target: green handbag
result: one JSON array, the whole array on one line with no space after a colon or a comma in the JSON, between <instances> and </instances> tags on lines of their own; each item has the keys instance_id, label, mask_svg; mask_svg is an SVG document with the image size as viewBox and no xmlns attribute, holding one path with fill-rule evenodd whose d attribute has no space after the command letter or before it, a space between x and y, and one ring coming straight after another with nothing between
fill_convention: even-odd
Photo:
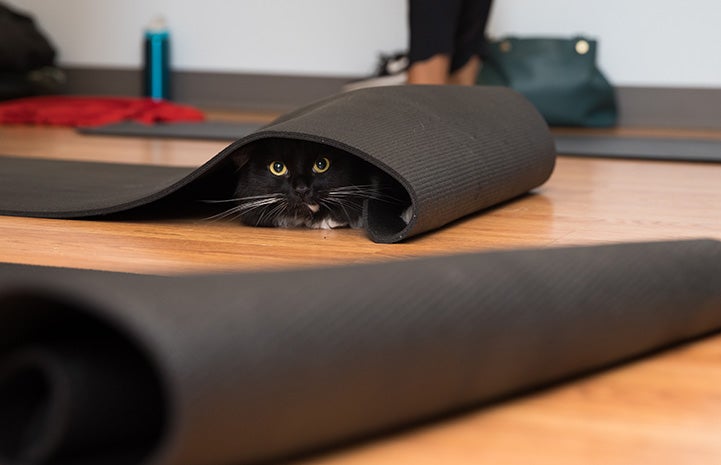
<instances>
[{"instance_id":1,"label":"green handbag","mask_svg":"<svg viewBox=\"0 0 721 465\"><path fill-rule=\"evenodd\" d=\"M597 41L581 37L567 39L553 38L520 38L511 37L488 43L488 54L484 61L477 80L479 85L497 85L508 86L518 91L532 102L551 126L577 126L600 127L614 126L617 119L617 107L614 89L596 66Z\"/></svg>"}]
</instances>

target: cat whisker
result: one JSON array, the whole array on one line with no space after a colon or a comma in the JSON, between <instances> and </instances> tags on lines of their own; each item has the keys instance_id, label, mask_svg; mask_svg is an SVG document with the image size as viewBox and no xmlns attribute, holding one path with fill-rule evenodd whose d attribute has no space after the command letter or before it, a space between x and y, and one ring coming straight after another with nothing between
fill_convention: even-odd
<instances>
[{"instance_id":1,"label":"cat whisker","mask_svg":"<svg viewBox=\"0 0 721 465\"><path fill-rule=\"evenodd\" d=\"M271 221L275 222L277 218L279 218L282 214L286 212L288 208L288 203L286 202L281 202L269 212L268 216Z\"/></svg>"},{"instance_id":2,"label":"cat whisker","mask_svg":"<svg viewBox=\"0 0 721 465\"><path fill-rule=\"evenodd\" d=\"M393 203L402 204L407 202L390 195L382 193L375 189L370 189L358 188L355 186L347 186L348 188L340 188L331 190L326 193L329 197L344 198L351 197L377 200L389 203Z\"/></svg>"},{"instance_id":3,"label":"cat whisker","mask_svg":"<svg viewBox=\"0 0 721 465\"><path fill-rule=\"evenodd\" d=\"M273 193L271 194L267 194L252 196L243 197L228 199L220 199L204 200L200 200L200 202L207 203L230 203L232 202L237 203L241 203L249 200L272 199L280 199L281 197L279 194Z\"/></svg>"},{"instance_id":4,"label":"cat whisker","mask_svg":"<svg viewBox=\"0 0 721 465\"><path fill-rule=\"evenodd\" d=\"M288 205L287 202L276 202L278 203L269 209L267 208L263 211L262 211L260 215L256 221L256 226L259 226L263 221L266 217L270 221L272 221L279 216L282 212L286 210Z\"/></svg>"},{"instance_id":5,"label":"cat whisker","mask_svg":"<svg viewBox=\"0 0 721 465\"><path fill-rule=\"evenodd\" d=\"M232 219L236 219L239 216L243 214L238 207L236 207L231 209L227 210L215 215L205 218L206 221L219 221L228 218L232 216Z\"/></svg>"},{"instance_id":6,"label":"cat whisker","mask_svg":"<svg viewBox=\"0 0 721 465\"><path fill-rule=\"evenodd\" d=\"M335 199L326 197L323 201L319 200L319 203L329 210L332 210L332 205L335 205L341 208L347 220L351 223L354 216L350 214L350 213L346 207L352 207L356 210L362 210L362 204L353 204L350 202L343 201L342 199Z\"/></svg>"},{"instance_id":7,"label":"cat whisker","mask_svg":"<svg viewBox=\"0 0 721 465\"><path fill-rule=\"evenodd\" d=\"M233 220L253 210L275 204L283 200L277 197L272 198L267 198L243 203L234 207L212 216L205 219L210 220L218 220L225 219L235 214Z\"/></svg>"},{"instance_id":8,"label":"cat whisker","mask_svg":"<svg viewBox=\"0 0 721 465\"><path fill-rule=\"evenodd\" d=\"M267 207L266 209L265 207L261 212L256 221L255 226L260 226L268 211Z\"/></svg>"}]
</instances>

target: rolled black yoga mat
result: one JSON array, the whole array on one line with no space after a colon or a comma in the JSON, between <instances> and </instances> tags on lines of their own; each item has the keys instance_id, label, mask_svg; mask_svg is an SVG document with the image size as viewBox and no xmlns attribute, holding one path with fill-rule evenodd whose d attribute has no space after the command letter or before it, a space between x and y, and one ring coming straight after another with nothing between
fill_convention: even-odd
<instances>
[{"instance_id":1,"label":"rolled black yoga mat","mask_svg":"<svg viewBox=\"0 0 721 465\"><path fill-rule=\"evenodd\" d=\"M555 163L554 143L545 122L532 105L519 94L504 88L445 86L400 86L360 90L338 95L291 112L258 131L237 141L196 170L131 165L67 162L0 157L0 214L62 218L85 217L125 212L163 201L164 208L177 209L194 201L231 195L234 185L229 176L236 169L229 159L241 147L263 138L288 138L317 142L342 149L369 162L390 175L407 194L413 214L408 225L399 219L399 211L380 201L370 201L365 207L366 227L372 240L379 242L395 242L442 226L461 217L521 195L545 182L551 174Z\"/></svg>"},{"instance_id":2,"label":"rolled black yoga mat","mask_svg":"<svg viewBox=\"0 0 721 465\"><path fill-rule=\"evenodd\" d=\"M0 264L0 462L6 465L112 464L117 465L240 465L290 457L403 427L581 375L721 329L721 241L701 240L472 254L340 268L260 273L166 277Z\"/></svg>"}]
</instances>

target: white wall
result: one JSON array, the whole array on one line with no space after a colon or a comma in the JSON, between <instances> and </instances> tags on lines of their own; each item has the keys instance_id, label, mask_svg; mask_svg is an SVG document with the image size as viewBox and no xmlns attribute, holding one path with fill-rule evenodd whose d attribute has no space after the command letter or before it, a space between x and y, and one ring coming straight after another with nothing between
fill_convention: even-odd
<instances>
[{"instance_id":1,"label":"white wall","mask_svg":"<svg viewBox=\"0 0 721 465\"><path fill-rule=\"evenodd\" d=\"M176 69L226 72L334 76L358 76L370 73L374 68L378 53L405 49L407 39L406 0L4 0L17 7L32 12L60 49L60 59L63 64L114 67L137 67L141 63L140 44L143 27L154 15L161 14L167 18L173 38L173 64ZM585 34L600 39L600 66L615 84L669 87L721 87L721 1L715 0L495 0L489 27L490 35L566 35Z\"/></svg>"}]
</instances>

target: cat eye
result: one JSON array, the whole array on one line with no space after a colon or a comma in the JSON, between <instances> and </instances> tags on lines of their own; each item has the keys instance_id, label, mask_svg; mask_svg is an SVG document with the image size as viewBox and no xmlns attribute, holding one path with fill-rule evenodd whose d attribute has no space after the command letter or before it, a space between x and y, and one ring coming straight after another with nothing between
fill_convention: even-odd
<instances>
[{"instance_id":1,"label":"cat eye","mask_svg":"<svg viewBox=\"0 0 721 465\"><path fill-rule=\"evenodd\" d=\"M279 161L273 161L268 165L269 171L273 174L277 176L281 176L285 175L288 171L288 170L285 164Z\"/></svg>"},{"instance_id":2,"label":"cat eye","mask_svg":"<svg viewBox=\"0 0 721 465\"><path fill-rule=\"evenodd\" d=\"M315 162L312 169L314 173L320 174L326 172L330 167L330 161L328 158L324 157L315 161Z\"/></svg>"}]
</instances>

